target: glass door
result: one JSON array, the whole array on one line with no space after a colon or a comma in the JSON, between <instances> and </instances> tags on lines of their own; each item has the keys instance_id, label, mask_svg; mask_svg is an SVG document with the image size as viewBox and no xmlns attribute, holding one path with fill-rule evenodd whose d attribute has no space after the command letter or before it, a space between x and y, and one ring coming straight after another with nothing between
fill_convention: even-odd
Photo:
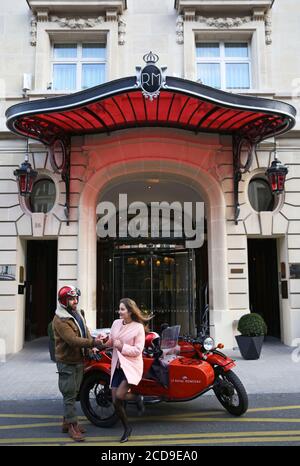
<instances>
[{"instance_id":1,"label":"glass door","mask_svg":"<svg viewBox=\"0 0 300 466\"><path fill-rule=\"evenodd\" d=\"M181 333L191 333L195 327L194 316L194 289L193 278L194 274L193 257L193 250L184 250L174 252L163 252L152 256L153 271L152 278L153 311L155 315L155 324L159 326L163 323L167 323L171 325L181 324Z\"/></svg>"},{"instance_id":2,"label":"glass door","mask_svg":"<svg viewBox=\"0 0 300 466\"><path fill-rule=\"evenodd\" d=\"M195 288L194 250L162 251L119 250L114 252L113 263L113 305L116 310L122 297L129 297L135 300L140 308L147 313L152 313L156 316L151 322L153 329L158 331L164 322L170 325L181 324L181 333L195 333L196 324L195 319Z\"/></svg>"},{"instance_id":3,"label":"glass door","mask_svg":"<svg viewBox=\"0 0 300 466\"><path fill-rule=\"evenodd\" d=\"M138 253L134 251L117 251L114 253L113 264L113 301L114 309L117 310L119 305L119 300L124 297L128 297L134 300L143 311L147 312L151 312L152 308L151 285L151 267L152 269L151 259L146 255Z\"/></svg>"}]
</instances>

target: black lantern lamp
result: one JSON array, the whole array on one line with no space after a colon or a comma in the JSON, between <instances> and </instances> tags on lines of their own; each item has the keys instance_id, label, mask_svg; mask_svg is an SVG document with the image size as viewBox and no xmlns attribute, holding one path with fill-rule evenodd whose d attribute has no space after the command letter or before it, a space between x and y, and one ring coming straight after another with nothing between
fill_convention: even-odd
<instances>
[{"instance_id":1,"label":"black lantern lamp","mask_svg":"<svg viewBox=\"0 0 300 466\"><path fill-rule=\"evenodd\" d=\"M272 191L275 194L280 194L284 192L286 176L288 172L288 168L277 158L276 146L275 149L271 152L274 153L274 159L272 162L270 167L266 170L266 174L268 178Z\"/></svg>"},{"instance_id":2,"label":"black lantern lamp","mask_svg":"<svg viewBox=\"0 0 300 466\"><path fill-rule=\"evenodd\" d=\"M28 140L27 142L27 151L25 157L25 161L21 164L19 168L14 171L14 174L17 178L18 185L19 189L19 193L21 196L25 196L29 195L32 191L33 183L38 174L37 171L33 170L28 160Z\"/></svg>"}]
</instances>

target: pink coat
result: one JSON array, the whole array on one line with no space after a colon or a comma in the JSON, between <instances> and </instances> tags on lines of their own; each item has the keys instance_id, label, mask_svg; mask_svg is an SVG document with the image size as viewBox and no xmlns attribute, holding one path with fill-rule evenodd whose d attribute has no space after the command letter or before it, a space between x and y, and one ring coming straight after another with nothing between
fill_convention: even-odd
<instances>
[{"instance_id":1,"label":"pink coat","mask_svg":"<svg viewBox=\"0 0 300 466\"><path fill-rule=\"evenodd\" d=\"M121 352L115 348L113 348L113 352L111 370L111 382L117 363L118 359L127 379L128 383L134 385L138 385L143 375L143 363L142 354L145 343L145 332L143 324L134 321L129 324L123 325L123 319L117 319L112 324L110 337L105 346L113 346L114 340L119 340L124 344Z\"/></svg>"}]
</instances>

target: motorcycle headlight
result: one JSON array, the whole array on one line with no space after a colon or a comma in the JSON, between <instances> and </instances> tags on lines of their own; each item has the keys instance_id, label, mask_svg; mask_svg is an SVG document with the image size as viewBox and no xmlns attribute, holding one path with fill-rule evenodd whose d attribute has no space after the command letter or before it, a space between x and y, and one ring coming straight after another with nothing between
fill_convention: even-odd
<instances>
[{"instance_id":1,"label":"motorcycle headlight","mask_svg":"<svg viewBox=\"0 0 300 466\"><path fill-rule=\"evenodd\" d=\"M214 342L213 338L209 337L207 337L203 342L203 346L206 351L211 351L214 347Z\"/></svg>"}]
</instances>

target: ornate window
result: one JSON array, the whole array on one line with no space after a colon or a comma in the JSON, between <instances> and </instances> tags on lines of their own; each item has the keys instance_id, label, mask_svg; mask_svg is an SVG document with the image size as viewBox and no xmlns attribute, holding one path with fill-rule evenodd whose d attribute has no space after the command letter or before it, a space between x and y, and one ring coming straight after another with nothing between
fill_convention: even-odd
<instances>
[{"instance_id":1,"label":"ornate window","mask_svg":"<svg viewBox=\"0 0 300 466\"><path fill-rule=\"evenodd\" d=\"M196 49L197 71L197 80L207 85L221 89L249 89L251 86L250 47L247 42L196 42Z\"/></svg>"},{"instance_id":2,"label":"ornate window","mask_svg":"<svg viewBox=\"0 0 300 466\"><path fill-rule=\"evenodd\" d=\"M84 89L95 86L104 82L106 78L106 46L102 43L54 43L52 51L53 62L52 65L52 90L65 90L72 91Z\"/></svg>"},{"instance_id":3,"label":"ornate window","mask_svg":"<svg viewBox=\"0 0 300 466\"><path fill-rule=\"evenodd\" d=\"M29 208L32 213L48 213L53 207L55 203L56 197L56 191L55 184L53 180L49 178L42 178L37 180L34 184L28 203L29 203Z\"/></svg>"},{"instance_id":4,"label":"ornate window","mask_svg":"<svg viewBox=\"0 0 300 466\"><path fill-rule=\"evenodd\" d=\"M277 205L274 194L273 194L270 186L267 180L261 177L254 177L250 182L248 188L248 195L249 201L252 207L256 212L269 211L273 211Z\"/></svg>"},{"instance_id":5,"label":"ornate window","mask_svg":"<svg viewBox=\"0 0 300 466\"><path fill-rule=\"evenodd\" d=\"M181 0L175 0L175 7L178 13L176 24L177 43L183 45L184 51L184 77L193 80L200 80L204 83L223 89L234 90L244 90L250 93L259 90L268 89L269 84L266 78L268 74L267 48L272 42L272 7L275 1L269 0ZM202 43L202 49L197 45ZM214 47L208 46L214 43ZM205 43L207 47L203 50Z\"/></svg>"},{"instance_id":6,"label":"ornate window","mask_svg":"<svg viewBox=\"0 0 300 466\"><path fill-rule=\"evenodd\" d=\"M126 37L126 25L123 14L127 7L127 0L103 0L99 1L89 0L80 1L68 0L27 0L32 13L31 24L31 45L36 48L36 60L34 80L35 89L27 93L30 96L66 93L87 88L118 77L120 73L118 60L115 59L118 46L124 45Z\"/></svg>"}]
</instances>

